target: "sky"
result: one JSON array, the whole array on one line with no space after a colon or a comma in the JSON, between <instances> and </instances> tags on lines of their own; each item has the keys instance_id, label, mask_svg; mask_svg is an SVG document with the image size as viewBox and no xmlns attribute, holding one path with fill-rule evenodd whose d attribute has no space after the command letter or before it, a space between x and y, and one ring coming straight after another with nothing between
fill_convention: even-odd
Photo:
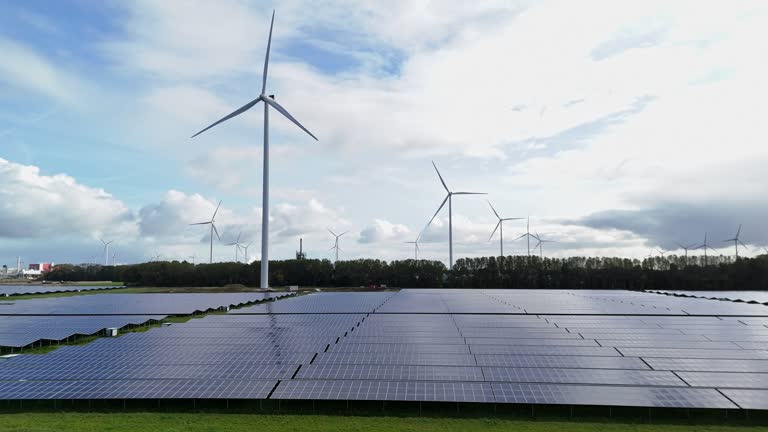
<instances>
[{"instance_id":1,"label":"sky","mask_svg":"<svg viewBox=\"0 0 768 432\"><path fill-rule=\"evenodd\" d=\"M103 262L101 239L112 240L110 262L131 263L152 259L208 261L209 231L189 224L208 220L220 200L214 261L234 260L237 235L249 247L249 262L260 258L263 114L260 106L195 138L190 136L259 95L271 12L276 14L267 90L320 140L315 141L273 110L270 117L271 259L293 258L301 237L309 258L332 258L333 237L326 230L349 231L340 241L342 260L365 257L393 260L413 257L413 241L421 234L421 258L448 261L448 207L422 232L446 194L430 162L434 161L451 190L487 193L453 197L454 257L498 255L499 234L488 240L497 221L485 198L491 201L502 217L530 218L530 230L549 240L542 252L548 256L618 256L643 259L653 248L681 253L678 246L708 242L722 254L733 254L731 239L741 223L742 255L762 254L768 243L768 138L765 42L768 38L768 3L761 1L452 1L399 0L170 1L0 0L0 263L71 262ZM526 220L504 222L504 254L526 254Z\"/></svg>"}]
</instances>

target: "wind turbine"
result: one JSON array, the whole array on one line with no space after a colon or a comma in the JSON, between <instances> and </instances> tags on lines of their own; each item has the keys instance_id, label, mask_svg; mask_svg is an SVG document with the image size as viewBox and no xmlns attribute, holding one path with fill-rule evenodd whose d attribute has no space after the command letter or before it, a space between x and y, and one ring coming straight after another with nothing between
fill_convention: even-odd
<instances>
[{"instance_id":1,"label":"wind turbine","mask_svg":"<svg viewBox=\"0 0 768 432\"><path fill-rule=\"evenodd\" d=\"M656 251L658 251L662 258L664 257L667 252L669 252L670 251L661 250L663 249L656 248Z\"/></svg>"},{"instance_id":2,"label":"wind turbine","mask_svg":"<svg viewBox=\"0 0 768 432\"><path fill-rule=\"evenodd\" d=\"M195 261L196 255L192 255L187 258L191 258L193 266L195 265Z\"/></svg>"},{"instance_id":3,"label":"wind turbine","mask_svg":"<svg viewBox=\"0 0 768 432\"><path fill-rule=\"evenodd\" d=\"M248 250L252 242L249 242L248 244L242 247L244 249L244 253L245 263L248 264L249 264L248 257Z\"/></svg>"},{"instance_id":4,"label":"wind turbine","mask_svg":"<svg viewBox=\"0 0 768 432\"><path fill-rule=\"evenodd\" d=\"M228 246L235 246L235 262L239 262L238 257L238 253L241 247L240 240L242 232L240 232L235 242L234 243L226 244Z\"/></svg>"},{"instance_id":5,"label":"wind turbine","mask_svg":"<svg viewBox=\"0 0 768 432\"><path fill-rule=\"evenodd\" d=\"M532 237L538 239L535 235L530 234L530 217L527 218L526 232L520 236L513 240L515 241L525 237L527 237L527 242L528 254L529 258L531 254L530 242L530 238Z\"/></svg>"},{"instance_id":6,"label":"wind turbine","mask_svg":"<svg viewBox=\"0 0 768 432\"><path fill-rule=\"evenodd\" d=\"M260 288L269 288L268 278L269 252L269 106L276 110L313 138L318 140L311 132L302 125L284 108L274 100L274 95L266 95L267 74L275 12L273 11L263 71L261 94L256 98L235 111L219 120L192 136L192 138L219 124L237 116L247 111L260 102L264 103L263 177L262 208L262 230Z\"/></svg>"},{"instance_id":7,"label":"wind turbine","mask_svg":"<svg viewBox=\"0 0 768 432\"><path fill-rule=\"evenodd\" d=\"M707 250L709 249L713 251L716 251L708 245L707 240L707 233L705 232L704 242L702 244L695 248L696 249L702 249L702 247L704 251L705 263L705 268L708 264L708 259Z\"/></svg>"},{"instance_id":8,"label":"wind turbine","mask_svg":"<svg viewBox=\"0 0 768 432\"><path fill-rule=\"evenodd\" d=\"M738 249L740 243L745 249L747 249L746 245L741 241L739 237L742 226L741 223L738 228L737 232L734 238L725 240L722 241L727 242L734 241L736 259L738 259L739 258Z\"/></svg>"},{"instance_id":9,"label":"wind turbine","mask_svg":"<svg viewBox=\"0 0 768 432\"><path fill-rule=\"evenodd\" d=\"M676 242L677 245L684 250L685 256L685 264L687 267L688 263L688 250L693 248L696 249L693 247L697 245L695 243L687 246Z\"/></svg>"},{"instance_id":10,"label":"wind turbine","mask_svg":"<svg viewBox=\"0 0 768 432\"><path fill-rule=\"evenodd\" d=\"M213 241L213 236L215 232L216 236L220 240L219 234L215 226L215 218L219 208L221 204L221 200L217 206L212 216L210 221L203 222L190 224L191 225L210 225L210 263L212 263Z\"/></svg>"},{"instance_id":11,"label":"wind turbine","mask_svg":"<svg viewBox=\"0 0 768 432\"><path fill-rule=\"evenodd\" d=\"M104 265L107 266L109 265L109 245L115 240L111 240L107 242L100 238L99 239L104 246L104 254L105 260Z\"/></svg>"},{"instance_id":12,"label":"wind turbine","mask_svg":"<svg viewBox=\"0 0 768 432\"><path fill-rule=\"evenodd\" d=\"M413 244L414 246L414 258L417 262L418 260L418 253L420 249L419 246L419 240L420 234L416 239L415 241L407 241L403 243L409 244Z\"/></svg>"},{"instance_id":13,"label":"wind turbine","mask_svg":"<svg viewBox=\"0 0 768 432\"><path fill-rule=\"evenodd\" d=\"M486 193L470 192L452 192L447 186L434 162L432 162L434 168L447 194L445 198L437 210L424 229L425 231L430 225L447 201L448 202L449 216L449 270L452 270L453 260L452 224L452 195L486 195Z\"/></svg>"},{"instance_id":14,"label":"wind turbine","mask_svg":"<svg viewBox=\"0 0 768 432\"><path fill-rule=\"evenodd\" d=\"M335 240L334 245L328 250L334 250L335 248L335 261L338 261L338 253L340 249L339 246L339 238L349 232L350 231L346 231L338 235L333 232L330 228L327 228L330 233L335 237Z\"/></svg>"},{"instance_id":15,"label":"wind turbine","mask_svg":"<svg viewBox=\"0 0 768 432\"><path fill-rule=\"evenodd\" d=\"M543 243L553 243L557 241L553 240L542 239L540 235L536 232L535 237L538 241L537 245L534 248L538 247L540 251L540 258L544 259L543 258L543 248L542 250Z\"/></svg>"},{"instance_id":16,"label":"wind turbine","mask_svg":"<svg viewBox=\"0 0 768 432\"><path fill-rule=\"evenodd\" d=\"M116 262L116 258L118 254L119 253L115 250L113 253L112 258L112 265L114 266Z\"/></svg>"},{"instance_id":17,"label":"wind turbine","mask_svg":"<svg viewBox=\"0 0 768 432\"><path fill-rule=\"evenodd\" d=\"M524 218L501 218L498 213L492 205L489 200L488 203L498 220L498 222L490 236L489 241L492 239L497 229L499 230L500 234L500 256L504 256L503 247L503 221L520 220Z\"/></svg>"}]
</instances>

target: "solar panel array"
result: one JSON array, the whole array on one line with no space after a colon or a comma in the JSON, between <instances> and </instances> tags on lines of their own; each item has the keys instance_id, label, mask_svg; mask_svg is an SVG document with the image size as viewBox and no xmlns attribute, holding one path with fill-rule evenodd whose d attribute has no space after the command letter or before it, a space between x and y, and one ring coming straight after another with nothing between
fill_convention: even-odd
<instances>
[{"instance_id":1,"label":"solar panel array","mask_svg":"<svg viewBox=\"0 0 768 432\"><path fill-rule=\"evenodd\" d=\"M675 296L679 296L737 302L750 302L759 303L764 305L768 304L768 292L762 291L693 291L677 290L663 291L665 290L655 291L652 290L647 292Z\"/></svg>"},{"instance_id":2,"label":"solar panel array","mask_svg":"<svg viewBox=\"0 0 768 432\"><path fill-rule=\"evenodd\" d=\"M93 291L123 288L125 286L103 285L84 286L72 285L46 284L42 285L38 284L10 285L0 284L0 297L7 296L38 294L65 292Z\"/></svg>"},{"instance_id":3,"label":"solar panel array","mask_svg":"<svg viewBox=\"0 0 768 432\"><path fill-rule=\"evenodd\" d=\"M587 405L695 408L768 409L768 310L765 306L621 291L584 291L434 290L375 293L320 293L252 306L224 315L212 315L180 324L96 341L84 346L68 346L44 355L24 355L0 362L0 399L65 399L188 398L419 401Z\"/></svg>"},{"instance_id":4,"label":"solar panel array","mask_svg":"<svg viewBox=\"0 0 768 432\"><path fill-rule=\"evenodd\" d=\"M287 296L287 293L251 293L249 294L112 294L21 300L9 302L0 302L0 349L13 350L44 342L60 342L72 337L98 334L107 328L122 328L132 325L140 325L155 320L160 320L169 315L188 315L196 312L242 305Z\"/></svg>"}]
</instances>

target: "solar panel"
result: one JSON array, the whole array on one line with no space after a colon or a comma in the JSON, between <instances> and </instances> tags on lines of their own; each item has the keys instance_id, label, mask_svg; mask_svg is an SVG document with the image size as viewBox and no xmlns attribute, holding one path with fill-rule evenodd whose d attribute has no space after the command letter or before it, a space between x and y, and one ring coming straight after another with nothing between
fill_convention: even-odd
<instances>
[{"instance_id":1,"label":"solar panel","mask_svg":"<svg viewBox=\"0 0 768 432\"><path fill-rule=\"evenodd\" d=\"M531 404L592 405L639 407L703 408L737 408L734 404L714 389L697 389L678 387L637 387L582 385L527 384L505 383L491 383L496 401L502 403Z\"/></svg>"},{"instance_id":2,"label":"solar panel","mask_svg":"<svg viewBox=\"0 0 768 432\"><path fill-rule=\"evenodd\" d=\"M373 381L351 380L289 380L280 382L270 399L337 400L370 400L393 401L428 401L451 402L495 402L490 384L486 383L410 381Z\"/></svg>"},{"instance_id":3,"label":"solar panel","mask_svg":"<svg viewBox=\"0 0 768 432\"><path fill-rule=\"evenodd\" d=\"M343 379L364 380L445 381L484 381L483 372L479 367L456 366L392 365L339 365L311 364L302 367L296 377L298 379L323 379L338 380Z\"/></svg>"},{"instance_id":4,"label":"solar panel","mask_svg":"<svg viewBox=\"0 0 768 432\"><path fill-rule=\"evenodd\" d=\"M189 380L101 380L99 381L0 381L0 400L31 400L52 399L75 400L92 399L183 399L264 399L278 382L274 380L265 381Z\"/></svg>"},{"instance_id":5,"label":"solar panel","mask_svg":"<svg viewBox=\"0 0 768 432\"><path fill-rule=\"evenodd\" d=\"M661 357L684 358L699 358L722 359L768 359L768 351L748 350L739 349L735 350L718 349L716 350L692 349L658 348L632 348L618 347L617 350L621 352L624 356L635 357Z\"/></svg>"},{"instance_id":6,"label":"solar panel","mask_svg":"<svg viewBox=\"0 0 768 432\"><path fill-rule=\"evenodd\" d=\"M717 372L677 372L677 375L692 387L742 388L761 389L768 389L768 374L760 373Z\"/></svg>"},{"instance_id":7,"label":"solar panel","mask_svg":"<svg viewBox=\"0 0 768 432\"><path fill-rule=\"evenodd\" d=\"M475 354L506 354L529 355L561 355L565 356L572 355L576 356L580 355L589 356L617 356L621 355L613 348L607 347L581 347L559 346L511 346L489 345L474 344L470 346L471 352Z\"/></svg>"},{"instance_id":8,"label":"solar panel","mask_svg":"<svg viewBox=\"0 0 768 432\"><path fill-rule=\"evenodd\" d=\"M665 371L636 370L600 369L569 369L547 368L517 368L483 367L483 373L487 381L493 381L523 383L587 384L639 385L654 386L685 386L685 383L672 373Z\"/></svg>"},{"instance_id":9,"label":"solar panel","mask_svg":"<svg viewBox=\"0 0 768 432\"><path fill-rule=\"evenodd\" d=\"M403 353L399 354L385 353L349 353L328 352L326 353L319 353L312 364L390 364L413 365L435 365L458 366L476 366L475 356L468 354L448 354L426 353Z\"/></svg>"},{"instance_id":10,"label":"solar panel","mask_svg":"<svg viewBox=\"0 0 768 432\"><path fill-rule=\"evenodd\" d=\"M734 389L723 389L721 392L740 407L744 409L764 410L768 409L768 390L756 390Z\"/></svg>"},{"instance_id":11,"label":"solar panel","mask_svg":"<svg viewBox=\"0 0 768 432\"><path fill-rule=\"evenodd\" d=\"M645 360L654 370L694 371L713 372L743 372L768 373L768 360L719 359L661 358L646 358Z\"/></svg>"},{"instance_id":12,"label":"solar panel","mask_svg":"<svg viewBox=\"0 0 768 432\"><path fill-rule=\"evenodd\" d=\"M636 370L646 370L650 369L647 364L638 358L626 357L605 357L583 356L551 356L529 355L479 355L475 355L478 366L520 367L563 368L613 369Z\"/></svg>"}]
</instances>

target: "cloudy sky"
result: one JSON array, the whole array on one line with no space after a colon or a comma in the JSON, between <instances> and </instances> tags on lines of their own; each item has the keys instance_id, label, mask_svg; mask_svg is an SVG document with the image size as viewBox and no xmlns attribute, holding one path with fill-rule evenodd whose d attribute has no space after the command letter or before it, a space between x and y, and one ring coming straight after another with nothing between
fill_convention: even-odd
<instances>
[{"instance_id":1,"label":"cloudy sky","mask_svg":"<svg viewBox=\"0 0 768 432\"><path fill-rule=\"evenodd\" d=\"M207 220L219 200L224 201L217 221L225 244L242 232L252 259L259 258L262 120L259 108L190 140L190 135L259 95L270 13L277 6L268 91L320 139L317 143L275 112L271 122L272 258L292 258L302 236L309 257L331 257L332 238L325 228L349 232L342 240L342 257L408 258L413 253L410 245L443 200L444 192L430 162L434 160L451 189L486 192L503 217L531 217L531 230L553 241L543 250L548 256L591 255L647 256L650 248L675 249L675 243L701 243L705 232L722 253L732 253L722 240L733 236L739 224L751 255L768 245L768 93L765 42L768 38L768 4L763 1L646 1L642 2L494 1L261 1L0 1L0 262L84 262L102 254L98 237L113 239L118 263L138 262L158 254L164 259L207 258L208 231L191 223ZM497 254L499 240L487 241L496 219L482 196L458 196L453 202L456 257ZM447 261L447 214L444 209L422 238L422 257ZM525 243L511 240L525 231L525 222L507 222L505 253L525 253ZM216 243L215 260L233 260L235 249Z\"/></svg>"}]
</instances>

